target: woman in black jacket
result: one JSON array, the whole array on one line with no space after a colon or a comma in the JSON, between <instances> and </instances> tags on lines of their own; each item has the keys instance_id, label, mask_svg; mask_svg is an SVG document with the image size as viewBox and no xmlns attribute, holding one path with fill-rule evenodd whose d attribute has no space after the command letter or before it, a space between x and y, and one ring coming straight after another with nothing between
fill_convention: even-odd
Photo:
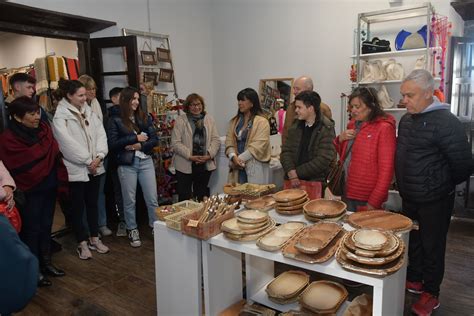
<instances>
[{"instance_id":1,"label":"woman in black jacket","mask_svg":"<svg viewBox=\"0 0 474 316\"><path fill-rule=\"evenodd\" d=\"M158 144L158 139L150 116L147 116L141 109L139 102L139 94L137 90L128 86L122 90L120 96L120 112L111 113L112 115L109 119L107 128L109 149L119 165L118 170L118 175L120 180L123 199L124 215L128 233L129 240L132 247L140 247L141 243L136 221L136 192L137 180L140 182L148 212L150 228L152 227L155 217L155 210L158 206L157 193L157 187L153 160L151 156L153 149Z\"/></svg>"}]
</instances>

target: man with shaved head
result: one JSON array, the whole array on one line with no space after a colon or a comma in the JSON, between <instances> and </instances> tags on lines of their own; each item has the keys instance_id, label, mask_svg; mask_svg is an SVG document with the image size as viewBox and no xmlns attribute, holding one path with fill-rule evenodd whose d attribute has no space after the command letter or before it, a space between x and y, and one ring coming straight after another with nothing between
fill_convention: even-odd
<instances>
[{"instance_id":1,"label":"man with shaved head","mask_svg":"<svg viewBox=\"0 0 474 316\"><path fill-rule=\"evenodd\" d=\"M301 76L294 81L292 89L295 97L300 93L304 91L313 91L314 86L313 81L310 77L306 76ZM285 141L287 136L288 130L296 119L295 103L293 101L288 107L286 113L283 131L282 134L282 145ZM321 102L320 107L321 114L330 119L332 119L332 115L330 107L326 103Z\"/></svg>"}]
</instances>

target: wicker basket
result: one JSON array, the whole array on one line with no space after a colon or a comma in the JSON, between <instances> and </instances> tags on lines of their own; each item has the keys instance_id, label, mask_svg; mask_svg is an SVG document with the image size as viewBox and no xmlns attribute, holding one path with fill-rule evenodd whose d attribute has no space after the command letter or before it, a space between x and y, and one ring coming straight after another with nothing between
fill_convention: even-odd
<instances>
[{"instance_id":1,"label":"wicker basket","mask_svg":"<svg viewBox=\"0 0 474 316\"><path fill-rule=\"evenodd\" d=\"M199 223L197 227L193 227L187 225L190 220L197 220L201 217L201 212L195 212L188 214L181 218L181 229L183 233L194 237L199 239L206 240L220 233L221 231L221 223L235 216L233 211L227 211L226 213L216 218L209 221L210 222Z\"/></svg>"},{"instance_id":2,"label":"wicker basket","mask_svg":"<svg viewBox=\"0 0 474 316\"><path fill-rule=\"evenodd\" d=\"M166 226L172 229L179 231L181 231L181 220L183 216L196 212L195 210L185 209L183 210L178 212L167 216L165 216L165 220Z\"/></svg>"},{"instance_id":3,"label":"wicker basket","mask_svg":"<svg viewBox=\"0 0 474 316\"><path fill-rule=\"evenodd\" d=\"M155 214L158 220L163 221L165 221L165 217L176 213L180 211L180 210L176 208L171 205L164 205L157 207L155 210Z\"/></svg>"}]
</instances>

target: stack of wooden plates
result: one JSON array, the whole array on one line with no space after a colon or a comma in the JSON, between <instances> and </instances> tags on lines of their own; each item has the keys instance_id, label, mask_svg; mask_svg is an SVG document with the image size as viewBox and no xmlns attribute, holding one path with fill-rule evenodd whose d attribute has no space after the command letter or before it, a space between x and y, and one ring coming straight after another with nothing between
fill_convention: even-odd
<instances>
[{"instance_id":1,"label":"stack of wooden plates","mask_svg":"<svg viewBox=\"0 0 474 316\"><path fill-rule=\"evenodd\" d=\"M375 230L361 229L349 233L345 236L341 245L335 257L343 267L349 270L370 275L384 276L397 271L403 265L403 255L405 247L403 241L392 232Z\"/></svg>"},{"instance_id":2,"label":"stack of wooden plates","mask_svg":"<svg viewBox=\"0 0 474 316\"><path fill-rule=\"evenodd\" d=\"M345 232L340 224L330 222L321 221L306 228L299 233L286 244L281 253L286 257L309 263L319 263L324 262L333 256Z\"/></svg>"},{"instance_id":3,"label":"stack of wooden plates","mask_svg":"<svg viewBox=\"0 0 474 316\"><path fill-rule=\"evenodd\" d=\"M262 237L257 241L257 246L262 249L268 251L276 251L281 249L291 237L305 227L306 224L302 222L292 222L290 221L279 226L275 229L269 233Z\"/></svg>"},{"instance_id":4,"label":"stack of wooden plates","mask_svg":"<svg viewBox=\"0 0 474 316\"><path fill-rule=\"evenodd\" d=\"M315 199L317 200L312 200L303 206L305 219L316 222L322 220L338 221L345 213L347 206L344 202L340 201L333 200L319 199Z\"/></svg>"},{"instance_id":5,"label":"stack of wooden plates","mask_svg":"<svg viewBox=\"0 0 474 316\"><path fill-rule=\"evenodd\" d=\"M403 215L396 213L383 210L373 210L369 211L361 212L356 212L348 216L347 221L350 225L356 228L376 229L386 231L400 232L401 231L410 231L413 227L413 223L411 219Z\"/></svg>"},{"instance_id":6,"label":"stack of wooden plates","mask_svg":"<svg viewBox=\"0 0 474 316\"><path fill-rule=\"evenodd\" d=\"M236 214L238 215L234 218L224 221L221 226L221 229L226 237L233 240L242 241L249 241L256 240L267 233L275 227L275 221L268 216L268 213L256 210L244 210Z\"/></svg>"},{"instance_id":7,"label":"stack of wooden plates","mask_svg":"<svg viewBox=\"0 0 474 316\"><path fill-rule=\"evenodd\" d=\"M286 271L281 274L267 285L266 290L269 299L273 301L278 304L286 304L294 302L298 299L298 296L304 289L309 283L309 275L301 271Z\"/></svg>"},{"instance_id":8,"label":"stack of wooden plates","mask_svg":"<svg viewBox=\"0 0 474 316\"><path fill-rule=\"evenodd\" d=\"M268 195L249 201L244 206L248 209L254 209L262 211L267 211L273 208L276 204L275 200L272 196Z\"/></svg>"},{"instance_id":9,"label":"stack of wooden plates","mask_svg":"<svg viewBox=\"0 0 474 316\"><path fill-rule=\"evenodd\" d=\"M344 286L338 283L330 281L323 281L312 282L304 291L300 297L299 302L302 308L318 314L336 314L340 306L348 298L348 293Z\"/></svg>"},{"instance_id":10,"label":"stack of wooden plates","mask_svg":"<svg viewBox=\"0 0 474 316\"><path fill-rule=\"evenodd\" d=\"M307 195L306 191L299 189L288 189L276 193L273 196L276 201L276 211L283 215L292 215L301 214L303 210L303 206L307 203L309 199Z\"/></svg>"}]
</instances>

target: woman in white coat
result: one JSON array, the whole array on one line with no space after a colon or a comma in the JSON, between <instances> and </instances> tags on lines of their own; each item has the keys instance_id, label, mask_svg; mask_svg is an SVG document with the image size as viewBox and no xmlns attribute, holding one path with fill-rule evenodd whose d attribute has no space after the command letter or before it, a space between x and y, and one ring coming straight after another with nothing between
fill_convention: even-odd
<instances>
[{"instance_id":1,"label":"woman in white coat","mask_svg":"<svg viewBox=\"0 0 474 316\"><path fill-rule=\"evenodd\" d=\"M106 133L101 121L96 114L91 111L90 107L86 106L86 90L81 82L74 80L66 80L60 79L59 88L62 98L59 103L53 121L53 131L64 158L64 163L68 171L73 227L76 238L79 244L77 250L80 259L86 260L92 257L90 250L94 250L100 253L106 253L110 250L98 239L98 206L99 176L105 172L103 161L108 152ZM89 237L83 221L85 211L89 230Z\"/></svg>"}]
</instances>

